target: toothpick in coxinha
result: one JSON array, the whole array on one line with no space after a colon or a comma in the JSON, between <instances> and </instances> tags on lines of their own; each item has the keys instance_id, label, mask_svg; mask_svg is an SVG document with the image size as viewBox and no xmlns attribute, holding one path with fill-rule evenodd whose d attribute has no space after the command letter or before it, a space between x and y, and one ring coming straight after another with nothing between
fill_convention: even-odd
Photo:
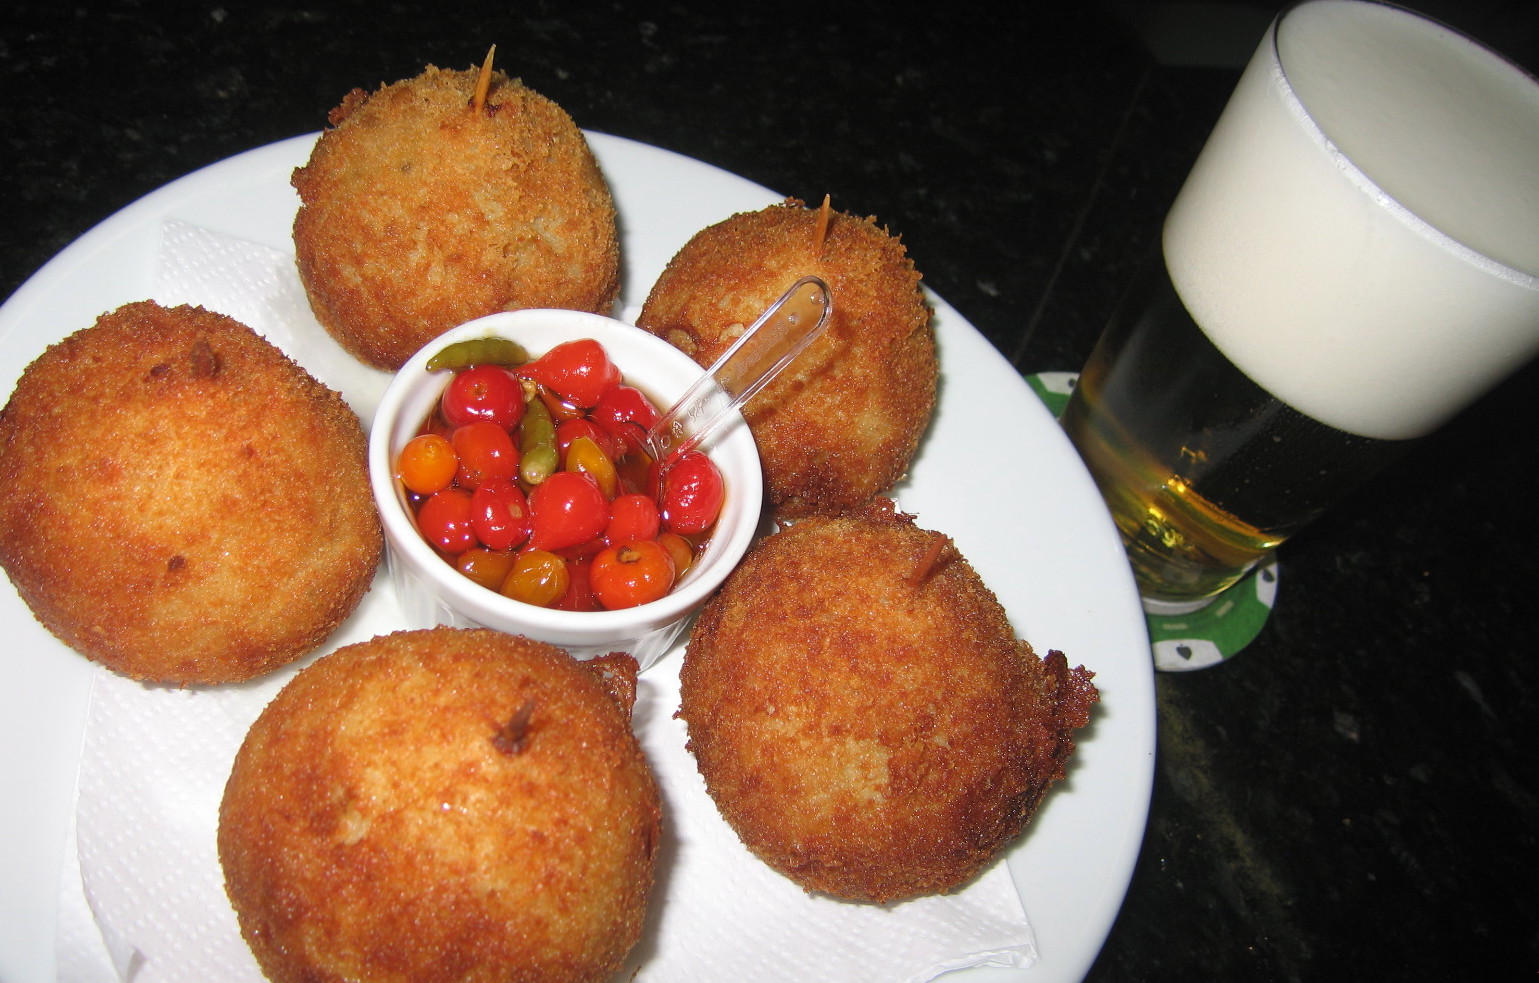
<instances>
[{"instance_id":1,"label":"toothpick in coxinha","mask_svg":"<svg viewBox=\"0 0 1539 983\"><path fill-rule=\"evenodd\" d=\"M951 542L950 538L938 532L929 532L929 545L914 567L904 578L914 588L921 587L934 571L943 551Z\"/></svg>"},{"instance_id":2,"label":"toothpick in coxinha","mask_svg":"<svg viewBox=\"0 0 1539 983\"><path fill-rule=\"evenodd\" d=\"M819 212L815 233L814 245L816 254L821 255L824 247L831 216L830 196L826 193Z\"/></svg>"},{"instance_id":3,"label":"toothpick in coxinha","mask_svg":"<svg viewBox=\"0 0 1539 983\"><path fill-rule=\"evenodd\" d=\"M495 43L490 48L482 64L471 105L474 111L479 111L483 106L490 87L492 75L492 68L495 51Z\"/></svg>"}]
</instances>

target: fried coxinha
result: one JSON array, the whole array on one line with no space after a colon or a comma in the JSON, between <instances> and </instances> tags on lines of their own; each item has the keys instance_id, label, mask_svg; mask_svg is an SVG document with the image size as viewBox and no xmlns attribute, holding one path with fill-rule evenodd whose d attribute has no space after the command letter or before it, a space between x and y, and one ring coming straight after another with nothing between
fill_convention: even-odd
<instances>
[{"instance_id":1,"label":"fried coxinha","mask_svg":"<svg viewBox=\"0 0 1539 983\"><path fill-rule=\"evenodd\" d=\"M893 488L905 475L934 411L939 371L930 310L920 290L920 276L900 239L869 219L834 210L827 200L818 209L791 198L760 210L736 214L695 234L673 257L650 291L636 322L708 367L787 286L803 275L818 275L829 285L834 307L825 331L783 373L743 407L760 451L770 507L781 517L837 513L862 506Z\"/></svg>"},{"instance_id":2,"label":"fried coxinha","mask_svg":"<svg viewBox=\"0 0 1539 983\"><path fill-rule=\"evenodd\" d=\"M805 889L852 901L885 903L956 890L994 862L1027 825L1048 789L1063 776L1074 747L1073 732L1085 725L1098 694L1083 666L1071 669L1061 652L1039 657L1027 642L1017 639L1001 605L949 539L880 502L860 514L802 519L761 541L701 612L690 637L681 671L681 718L709 793L745 846Z\"/></svg>"},{"instance_id":3,"label":"fried coxinha","mask_svg":"<svg viewBox=\"0 0 1539 983\"><path fill-rule=\"evenodd\" d=\"M340 979L400 983L521 980L530 983L588 983L610 979L640 937L651 893L662 820L658 789L629 723L636 678L636 660L620 654L580 663L554 646L490 630L439 628L380 636L339 649L300 671L260 714L236 756L219 811L218 852L240 928L267 977L277 983Z\"/></svg>"},{"instance_id":4,"label":"fried coxinha","mask_svg":"<svg viewBox=\"0 0 1539 983\"><path fill-rule=\"evenodd\" d=\"M551 307L610 314L620 287L616 214L610 190L583 133L561 106L491 67L490 56L480 69L442 70L430 65L419 75L373 90L354 89L333 109L307 163L292 173L301 203L293 226L298 272L316 318L342 347L368 365L394 370L434 337L464 321L503 310Z\"/></svg>"},{"instance_id":5,"label":"fried coxinha","mask_svg":"<svg viewBox=\"0 0 1539 983\"><path fill-rule=\"evenodd\" d=\"M216 684L250 679L292 662L322 643L354 609L369 587L381 555L382 533L368 484L362 424L344 400L240 321L201 308L142 302L126 304L51 346L26 368L0 417L0 562L38 619L69 646L122 675L141 680L181 684Z\"/></svg>"}]
</instances>

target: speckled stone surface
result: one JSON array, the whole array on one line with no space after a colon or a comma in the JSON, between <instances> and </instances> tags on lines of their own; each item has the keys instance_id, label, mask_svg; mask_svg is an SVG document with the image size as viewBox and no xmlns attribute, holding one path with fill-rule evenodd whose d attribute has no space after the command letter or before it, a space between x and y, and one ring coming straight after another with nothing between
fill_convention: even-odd
<instances>
[{"instance_id":1,"label":"speckled stone surface","mask_svg":"<svg viewBox=\"0 0 1539 983\"><path fill-rule=\"evenodd\" d=\"M8 295L57 251L128 202L185 173L260 144L318 129L342 92L416 74L425 63L466 68L497 43L499 64L566 107L582 126L665 147L794 195L874 216L903 237L927 281L1024 372L1079 368L1237 76L1221 50L1177 64L1157 60L1129 24L1149 25L1157 5L1119 4L1119 17L1096 5L934 5L901 15L892 4L857 3L796 12L687 0L667 4L279 3L13 3L0 10L0 296ZM1158 678L1159 757L1147 838L1125 904L1090 978L1101 981L1215 979L1463 979L1471 966L1496 961L1513 979L1539 971L1539 650L1531 627L1539 577L1532 503L1539 430L1536 372L1530 368L1283 548L1279 606L1259 639L1237 659L1213 669ZM1533 3L1472 12L1466 27L1523 57L1533 49ZM1269 9L1211 4L1203 24L1259 33Z\"/></svg>"}]
</instances>

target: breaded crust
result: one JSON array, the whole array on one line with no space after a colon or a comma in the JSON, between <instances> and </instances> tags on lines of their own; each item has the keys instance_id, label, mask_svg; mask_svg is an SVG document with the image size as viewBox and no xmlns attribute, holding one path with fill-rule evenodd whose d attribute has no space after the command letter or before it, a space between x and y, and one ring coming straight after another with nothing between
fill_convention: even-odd
<instances>
[{"instance_id":1,"label":"breaded crust","mask_svg":"<svg viewBox=\"0 0 1539 983\"><path fill-rule=\"evenodd\" d=\"M251 329L228 317L198 308L139 302L121 307L47 349L24 372L0 417L0 562L37 618L67 645L126 677L170 683L220 683L249 679L286 664L315 648L351 613L368 588L381 556L382 536L366 473L365 438L360 422L347 404Z\"/></svg>"},{"instance_id":2,"label":"breaded crust","mask_svg":"<svg viewBox=\"0 0 1539 983\"><path fill-rule=\"evenodd\" d=\"M1061 652L1038 658L1028 643L1016 639L998 601L946 537L916 528L911 518L877 506L865 515L803 520L762 540L703 609L689 640L681 673L681 710L700 772L722 815L753 853L806 889L853 901L888 902L955 890L992 863L1023 830L1050 785L1060 779L1097 694L1084 667L1071 670Z\"/></svg>"},{"instance_id":3,"label":"breaded crust","mask_svg":"<svg viewBox=\"0 0 1539 983\"><path fill-rule=\"evenodd\" d=\"M919 288L920 277L900 240L868 219L832 211L824 240L818 243L819 211L792 199L762 210L737 214L696 234L672 259L648 295L637 323L708 366L798 277L813 274L829 283L835 310L823 336L746 405L744 413L759 446L770 505L782 517L837 513L864 505L902 480L932 415L939 376L930 312Z\"/></svg>"},{"instance_id":4,"label":"breaded crust","mask_svg":"<svg viewBox=\"0 0 1539 983\"><path fill-rule=\"evenodd\" d=\"M550 306L609 314L619 291L619 251L614 204L608 187L582 132L560 106L498 72L482 109L471 107L478 72L440 70L430 65L421 75L367 92L355 89L329 115L332 126L321 135L307 164L294 171L291 181L302 199L293 230L299 275L317 319L345 349L370 366L393 370L440 333L470 319L504 310Z\"/></svg>"},{"instance_id":5,"label":"breaded crust","mask_svg":"<svg viewBox=\"0 0 1539 983\"><path fill-rule=\"evenodd\" d=\"M617 701L596 669L547 644L483 629L434 629L390 634L339 649L296 674L254 723L235 759L221 805L217 849L242 932L268 979L281 983L354 980L381 983L598 981L608 979L640 937L660 834L660 801L651 771L630 728L630 707Z\"/></svg>"}]
</instances>

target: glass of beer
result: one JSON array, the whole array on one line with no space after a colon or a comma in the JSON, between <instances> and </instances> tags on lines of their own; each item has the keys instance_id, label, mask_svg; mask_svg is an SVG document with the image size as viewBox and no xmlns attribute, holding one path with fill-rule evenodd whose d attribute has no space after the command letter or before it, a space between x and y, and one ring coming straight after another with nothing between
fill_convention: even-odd
<instances>
[{"instance_id":1,"label":"glass of beer","mask_svg":"<svg viewBox=\"0 0 1539 983\"><path fill-rule=\"evenodd\" d=\"M1122 534L1147 610L1171 614L1195 611L1235 582L1298 529L1539 352L1539 81L1464 35L1402 7L1366 0L1309 0L1289 7L1271 24L1166 217L1158 261L1133 285L1089 358L1062 421L1098 484Z\"/></svg>"}]
</instances>

